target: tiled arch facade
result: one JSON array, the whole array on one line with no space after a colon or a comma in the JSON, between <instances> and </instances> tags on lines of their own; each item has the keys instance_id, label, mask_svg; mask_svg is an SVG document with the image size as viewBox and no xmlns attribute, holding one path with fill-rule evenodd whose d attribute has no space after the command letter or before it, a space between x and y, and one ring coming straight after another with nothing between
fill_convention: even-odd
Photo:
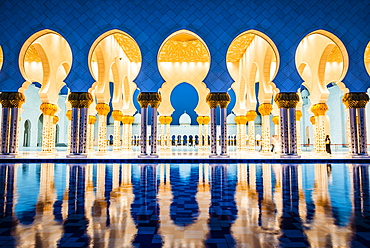
<instances>
[{"instance_id":1,"label":"tiled arch facade","mask_svg":"<svg viewBox=\"0 0 370 248\"><path fill-rule=\"evenodd\" d=\"M144 2L102 1L81 2L77 1L56 1L35 1L30 4L20 1L5 1L2 5L0 44L4 54L4 62L0 77L0 91L17 91L24 80L19 72L18 63L18 55L25 40L36 32L45 29L51 29L61 34L71 46L73 57L72 69L66 80L67 86L73 91L86 92L93 82L88 66L88 56L89 50L95 39L105 32L116 28L128 33L137 41L143 55L143 63L139 74L135 81L139 88L145 92L157 91L163 82L156 64L157 53L164 39L177 30L186 29L198 34L208 46L211 54L211 69L204 81L212 92L225 91L231 86L232 80L226 67L226 52L233 39L242 32L253 28L262 32L271 38L278 48L281 61L279 70L274 81L279 89L284 92L296 92L302 81L297 72L294 59L297 46L305 35L318 29L324 29L336 35L345 45L350 59L348 72L343 81L350 91L366 92L369 82L369 76L366 71L363 60L365 48L369 41L368 8L365 1L350 2L296 1L287 4L283 1L226 1L222 2L206 1L148 1Z\"/></svg>"}]
</instances>

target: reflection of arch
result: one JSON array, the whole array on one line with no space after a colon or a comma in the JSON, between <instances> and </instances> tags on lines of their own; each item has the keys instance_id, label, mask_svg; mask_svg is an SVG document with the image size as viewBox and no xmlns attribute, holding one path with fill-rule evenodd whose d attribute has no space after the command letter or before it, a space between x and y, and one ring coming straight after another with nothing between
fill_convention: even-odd
<instances>
[{"instance_id":1,"label":"reflection of arch","mask_svg":"<svg viewBox=\"0 0 370 248\"><path fill-rule=\"evenodd\" d=\"M195 109L195 111L198 115L203 116L209 115L209 108L206 102L206 96L210 91L203 82L204 79L208 73L210 65L210 54L207 46L203 40L199 36L192 32L187 30L180 30L167 37L160 47L158 55L158 67L161 74L165 81L162 85L159 91L161 94L162 99L161 104L158 109L159 115L169 116L173 113L174 109L171 104L170 97L171 93L175 87L181 83L186 82L193 86L197 92L199 97L198 105Z\"/></svg>"},{"instance_id":2,"label":"reflection of arch","mask_svg":"<svg viewBox=\"0 0 370 248\"><path fill-rule=\"evenodd\" d=\"M31 131L30 133L31 125L31 124L29 120L27 119L24 124L24 133L23 146L25 147L29 147L30 145Z\"/></svg>"}]
</instances>

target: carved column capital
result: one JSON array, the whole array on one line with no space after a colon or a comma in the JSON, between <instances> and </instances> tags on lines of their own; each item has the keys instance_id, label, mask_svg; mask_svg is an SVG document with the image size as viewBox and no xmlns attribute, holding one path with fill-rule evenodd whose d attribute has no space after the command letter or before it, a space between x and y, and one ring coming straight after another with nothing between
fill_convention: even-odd
<instances>
[{"instance_id":1,"label":"carved column capital","mask_svg":"<svg viewBox=\"0 0 370 248\"><path fill-rule=\"evenodd\" d=\"M325 115L328 110L328 105L327 107L326 103L316 103L318 104L314 104L311 108L312 113L316 116L321 116Z\"/></svg>"},{"instance_id":2,"label":"carved column capital","mask_svg":"<svg viewBox=\"0 0 370 248\"><path fill-rule=\"evenodd\" d=\"M25 97L23 93L19 92L4 92L0 93L0 103L1 103L3 108L20 108L25 101Z\"/></svg>"},{"instance_id":3,"label":"carved column capital","mask_svg":"<svg viewBox=\"0 0 370 248\"><path fill-rule=\"evenodd\" d=\"M366 105L369 101L369 97L367 93L363 92L354 92L350 93L346 93L342 98L342 102L345 104L346 108L365 108Z\"/></svg>"},{"instance_id":4,"label":"carved column capital","mask_svg":"<svg viewBox=\"0 0 370 248\"><path fill-rule=\"evenodd\" d=\"M288 92L284 93L279 93L275 96L274 100L280 109L281 108L296 108L296 106L299 101L299 96L297 93L293 92Z\"/></svg>"},{"instance_id":5,"label":"carved column capital","mask_svg":"<svg viewBox=\"0 0 370 248\"><path fill-rule=\"evenodd\" d=\"M219 100L218 95L218 93L209 93L206 98L206 101L211 109L213 108L217 108L217 107L219 103L218 98Z\"/></svg>"},{"instance_id":6,"label":"carved column capital","mask_svg":"<svg viewBox=\"0 0 370 248\"><path fill-rule=\"evenodd\" d=\"M315 125L316 123L315 116L311 116L310 119L310 123L311 121L312 125Z\"/></svg>"},{"instance_id":7,"label":"carved column capital","mask_svg":"<svg viewBox=\"0 0 370 248\"><path fill-rule=\"evenodd\" d=\"M123 117L122 111L118 110L114 110L112 113L112 118L113 116L114 121L121 121L122 115Z\"/></svg>"},{"instance_id":8,"label":"carved column capital","mask_svg":"<svg viewBox=\"0 0 370 248\"><path fill-rule=\"evenodd\" d=\"M71 104L73 109L74 108L88 108L91 104L93 102L93 98L91 94L88 92L71 92L68 97L68 100Z\"/></svg>"},{"instance_id":9,"label":"carved column capital","mask_svg":"<svg viewBox=\"0 0 370 248\"><path fill-rule=\"evenodd\" d=\"M272 110L272 105L269 103L264 103L260 105L258 109L258 111L262 114L260 115L265 116L270 115L270 114Z\"/></svg>"},{"instance_id":10,"label":"carved column capital","mask_svg":"<svg viewBox=\"0 0 370 248\"><path fill-rule=\"evenodd\" d=\"M275 125L279 125L279 121L280 117L278 116L274 116L272 119L272 120L274 124Z\"/></svg>"},{"instance_id":11,"label":"carved column capital","mask_svg":"<svg viewBox=\"0 0 370 248\"><path fill-rule=\"evenodd\" d=\"M296 121L300 121L300 120L302 116L302 111L298 110L296 110Z\"/></svg>"},{"instance_id":12,"label":"carved column capital","mask_svg":"<svg viewBox=\"0 0 370 248\"><path fill-rule=\"evenodd\" d=\"M255 110L249 110L246 114L247 119L248 123L250 121L254 121L257 116L257 114Z\"/></svg>"},{"instance_id":13,"label":"carved column capital","mask_svg":"<svg viewBox=\"0 0 370 248\"><path fill-rule=\"evenodd\" d=\"M67 117L70 122L72 118L72 110L68 110L66 113L66 117Z\"/></svg>"},{"instance_id":14,"label":"carved column capital","mask_svg":"<svg viewBox=\"0 0 370 248\"><path fill-rule=\"evenodd\" d=\"M227 107L230 102L230 97L228 93L226 92L221 92L223 93L218 93L218 103L220 106L220 108L227 108Z\"/></svg>"},{"instance_id":15,"label":"carved column capital","mask_svg":"<svg viewBox=\"0 0 370 248\"><path fill-rule=\"evenodd\" d=\"M42 103L40 106L40 110L42 111L43 115L50 116L54 116L54 115L57 111L57 106L55 104L49 103Z\"/></svg>"},{"instance_id":16,"label":"carved column capital","mask_svg":"<svg viewBox=\"0 0 370 248\"><path fill-rule=\"evenodd\" d=\"M59 117L57 116L53 116L53 124L56 125L59 120Z\"/></svg>"},{"instance_id":17,"label":"carved column capital","mask_svg":"<svg viewBox=\"0 0 370 248\"><path fill-rule=\"evenodd\" d=\"M99 103L96 105L96 109L98 113L98 115L108 116L106 115L110 112L110 108L108 104L104 103Z\"/></svg>"},{"instance_id":18,"label":"carved column capital","mask_svg":"<svg viewBox=\"0 0 370 248\"><path fill-rule=\"evenodd\" d=\"M91 124L89 125L95 124L97 118L95 118L97 117L93 115L89 115L88 123Z\"/></svg>"}]
</instances>

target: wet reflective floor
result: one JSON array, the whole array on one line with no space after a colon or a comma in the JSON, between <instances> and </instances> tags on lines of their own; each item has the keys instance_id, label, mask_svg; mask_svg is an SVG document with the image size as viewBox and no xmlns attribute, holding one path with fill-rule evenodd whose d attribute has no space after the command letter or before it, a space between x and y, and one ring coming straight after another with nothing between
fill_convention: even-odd
<instances>
[{"instance_id":1,"label":"wet reflective floor","mask_svg":"<svg viewBox=\"0 0 370 248\"><path fill-rule=\"evenodd\" d=\"M370 243L370 206L369 167L365 165L341 164L146 164L0 164L0 247L186 247L368 247Z\"/></svg>"}]
</instances>

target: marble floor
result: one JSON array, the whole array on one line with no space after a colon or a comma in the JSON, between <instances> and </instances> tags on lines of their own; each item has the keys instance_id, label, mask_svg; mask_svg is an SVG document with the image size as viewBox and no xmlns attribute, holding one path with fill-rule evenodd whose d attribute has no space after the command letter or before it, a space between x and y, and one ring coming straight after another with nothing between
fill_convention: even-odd
<instances>
[{"instance_id":1,"label":"marble floor","mask_svg":"<svg viewBox=\"0 0 370 248\"><path fill-rule=\"evenodd\" d=\"M165 150L158 148L158 153L159 158L193 158L204 159L209 158L210 151L209 148L203 149L198 149L198 147L182 146L174 146L169 150ZM107 152L103 153L97 152L97 147L94 148L94 151L90 151L88 155L89 158L109 158L113 159L128 158L137 158L140 153L140 148L136 146L133 147L132 151L125 151L113 152L112 146L107 146ZM19 157L26 158L65 158L68 153L66 147L58 148L56 150L52 155L45 155L40 153L41 149L40 147L31 147L29 148L20 148L19 153ZM312 148L307 148L303 147L299 153L300 157L305 159L320 158L328 159L333 158L339 159L344 158L348 158L348 148L334 148L332 154L322 153L317 153L311 152ZM280 155L274 152L265 154L259 151L258 147L256 148L256 152L241 151L237 151L235 147L228 147L228 155L232 158L248 159L249 158L257 159L280 158ZM150 151L150 147L148 147L148 152Z\"/></svg>"},{"instance_id":2,"label":"marble floor","mask_svg":"<svg viewBox=\"0 0 370 248\"><path fill-rule=\"evenodd\" d=\"M369 165L339 164L216 164L56 164L51 163L35 164L19 164L0 164L0 247L163 247L174 248L227 247L369 247L370 239L370 194Z\"/></svg>"}]
</instances>

